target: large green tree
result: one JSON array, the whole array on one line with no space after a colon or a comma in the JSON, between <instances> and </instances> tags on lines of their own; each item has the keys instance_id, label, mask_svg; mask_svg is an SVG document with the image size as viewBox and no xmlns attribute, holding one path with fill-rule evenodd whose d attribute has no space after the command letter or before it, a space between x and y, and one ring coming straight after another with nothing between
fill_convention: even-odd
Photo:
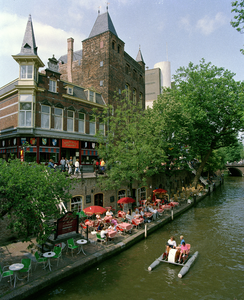
<instances>
[{"instance_id":1,"label":"large green tree","mask_svg":"<svg viewBox=\"0 0 244 300\"><path fill-rule=\"evenodd\" d=\"M10 227L15 234L24 241L29 241L32 235L36 235L38 243L44 243L54 228L54 223L62 212L59 206L61 201L68 201L70 198L69 192L70 186L70 180L65 178L64 174L50 170L44 166L35 163L29 164L16 159L7 161L0 160L0 217L3 218L6 214L10 219Z\"/></svg>"},{"instance_id":2,"label":"large green tree","mask_svg":"<svg viewBox=\"0 0 244 300\"><path fill-rule=\"evenodd\" d=\"M182 111L188 114L191 118L187 140L184 142L189 145L189 151L192 156L201 158L201 162L192 185L196 186L200 177L204 167L210 156L213 150L228 146L236 143L239 131L244 130L243 110L244 112L243 99L243 83L234 81L234 73L206 62L203 58L197 66L191 63L186 67L179 68L174 76L175 82L175 90L172 90L172 96L182 104Z\"/></svg>"},{"instance_id":3,"label":"large green tree","mask_svg":"<svg viewBox=\"0 0 244 300\"><path fill-rule=\"evenodd\" d=\"M123 184L127 185L131 191L133 182L137 181L142 185L146 184L146 178L158 172L158 167L165 159L165 155L162 147L157 147L163 141L155 134L153 124L149 115L141 107L140 103L136 104L131 101L129 95L117 96L117 107L115 108L108 106L101 117L107 125L107 131L106 136L99 134L99 147L98 149L99 157L104 159L106 163L106 176L98 179L102 189L118 189Z\"/></svg>"},{"instance_id":4,"label":"large green tree","mask_svg":"<svg viewBox=\"0 0 244 300\"><path fill-rule=\"evenodd\" d=\"M243 33L244 31L244 0L240 0L242 1L233 1L232 4L232 8L231 12L235 13L234 20L233 20L230 22L233 28L235 28L238 32ZM240 49L243 55L244 53L244 49Z\"/></svg>"}]
</instances>

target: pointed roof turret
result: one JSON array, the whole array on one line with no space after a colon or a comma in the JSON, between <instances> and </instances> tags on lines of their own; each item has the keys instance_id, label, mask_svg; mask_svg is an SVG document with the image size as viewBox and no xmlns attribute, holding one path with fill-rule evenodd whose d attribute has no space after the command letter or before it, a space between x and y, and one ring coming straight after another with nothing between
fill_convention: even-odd
<instances>
[{"instance_id":1,"label":"pointed roof turret","mask_svg":"<svg viewBox=\"0 0 244 300\"><path fill-rule=\"evenodd\" d=\"M20 51L19 55L37 55L37 48L36 46L34 33L31 16L30 14L28 20L24 37L21 49L21 53Z\"/></svg>"},{"instance_id":2,"label":"pointed roof turret","mask_svg":"<svg viewBox=\"0 0 244 300\"><path fill-rule=\"evenodd\" d=\"M114 35L118 37L118 36L115 29L109 14L108 11L102 14L100 14L100 10L94 25L89 36L89 38L93 37L108 31L112 32Z\"/></svg>"},{"instance_id":3,"label":"pointed roof turret","mask_svg":"<svg viewBox=\"0 0 244 300\"><path fill-rule=\"evenodd\" d=\"M143 57L139 46L139 49L136 59L137 62L143 62L145 65L144 59L143 61Z\"/></svg>"}]
</instances>

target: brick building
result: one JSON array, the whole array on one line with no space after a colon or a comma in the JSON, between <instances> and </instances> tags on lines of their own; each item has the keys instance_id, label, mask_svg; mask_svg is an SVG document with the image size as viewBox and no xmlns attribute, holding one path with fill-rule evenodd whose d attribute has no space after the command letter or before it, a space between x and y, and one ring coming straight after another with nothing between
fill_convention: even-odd
<instances>
[{"instance_id":1,"label":"brick building","mask_svg":"<svg viewBox=\"0 0 244 300\"><path fill-rule=\"evenodd\" d=\"M119 95L124 90L130 91L134 103L141 103L143 110L145 107L145 65L140 48L135 61L124 49L125 44L118 36L108 12L101 14L98 12L97 18L88 38L82 41L82 50L73 52L73 46L74 42L73 38L68 38L68 49L67 54L59 57L59 72L62 74L60 78L78 85L83 86L102 94L106 104L111 104L116 105L116 102L113 98L116 91Z\"/></svg>"},{"instance_id":2,"label":"brick building","mask_svg":"<svg viewBox=\"0 0 244 300\"><path fill-rule=\"evenodd\" d=\"M77 157L82 165L90 165L93 159L97 157L95 133L99 130L105 133L105 124L98 118L105 105L110 104L117 105L113 98L115 90L120 94L125 89L130 90L134 102L140 102L144 110L145 104L145 66L140 49L135 61L124 50L124 42L119 39L108 12L98 16L88 39L83 41L83 50L73 52L74 39L68 38L68 53L57 60L53 57L49 59L48 67L40 73L38 69L44 67L44 64L38 55L31 17L29 17L20 53L12 56L19 65L19 78L0 88L0 158L8 159L11 153L16 157L20 158L20 151L27 142L27 149L25 146L25 160L46 164L51 157L57 164L63 156L69 158L70 156ZM97 108L97 117L92 112L93 108Z\"/></svg>"}]
</instances>

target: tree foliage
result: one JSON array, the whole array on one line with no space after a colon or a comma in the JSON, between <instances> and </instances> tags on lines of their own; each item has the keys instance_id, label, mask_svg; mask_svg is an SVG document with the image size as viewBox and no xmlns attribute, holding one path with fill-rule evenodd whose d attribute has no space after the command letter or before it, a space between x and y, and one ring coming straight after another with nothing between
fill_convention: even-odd
<instances>
[{"instance_id":1,"label":"tree foliage","mask_svg":"<svg viewBox=\"0 0 244 300\"><path fill-rule=\"evenodd\" d=\"M240 0L242 1L233 1L232 4L232 8L231 12L235 13L234 20L233 19L230 23L234 29L235 28L238 32L243 33L244 31L244 0ZM244 49L240 49L243 55L244 53Z\"/></svg>"},{"instance_id":2,"label":"tree foliage","mask_svg":"<svg viewBox=\"0 0 244 300\"><path fill-rule=\"evenodd\" d=\"M143 186L146 182L146 178L158 172L158 167L165 157L162 147L157 147L158 137L154 134L150 135L154 130L153 124L149 122L152 120L148 113L147 113L141 109L140 104L135 104L131 101L129 96L124 96L124 92L122 96L117 96L117 102L118 104L116 108L109 106L105 109L102 117L107 125L107 131L106 136L99 134L99 144L98 153L100 158L104 158L106 165L106 177L99 178L99 182L103 189L116 189L120 188L122 184L126 184L131 191L133 182L137 181Z\"/></svg>"},{"instance_id":3,"label":"tree foliage","mask_svg":"<svg viewBox=\"0 0 244 300\"><path fill-rule=\"evenodd\" d=\"M24 241L29 241L31 236L36 235L38 243L43 243L50 234L54 228L54 223L60 216L60 211L59 207L60 201L67 201L71 198L68 192L70 188L70 180L65 178L63 173L48 170L45 166L34 163L30 165L17 159L15 160L10 160L7 162L3 160L0 161L0 216L1 218L7 214L10 219L10 228Z\"/></svg>"}]
</instances>

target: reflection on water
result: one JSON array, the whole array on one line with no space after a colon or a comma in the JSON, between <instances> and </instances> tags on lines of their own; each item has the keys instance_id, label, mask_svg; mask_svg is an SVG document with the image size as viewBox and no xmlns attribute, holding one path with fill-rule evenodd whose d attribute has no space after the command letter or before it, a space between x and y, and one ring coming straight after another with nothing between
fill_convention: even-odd
<instances>
[{"instance_id":1,"label":"reflection on water","mask_svg":"<svg viewBox=\"0 0 244 300\"><path fill-rule=\"evenodd\" d=\"M84 300L97 299L101 300L118 299L144 299L148 300L169 299L244 299L244 278L243 274L244 266L244 259L243 255L244 247L243 239L244 225L243 219L244 215L243 195L244 191L244 179L230 177L225 180L225 185L206 198L194 208L148 237L128 250L92 268L88 271L66 282L56 286L45 294L35 299L67 299L80 299ZM192 252L199 251L199 255L194 265L182 280L177 277L180 267L163 263L150 273L147 268L164 250L166 242L171 235L175 236L178 244L182 233L185 237L186 242L190 243Z\"/></svg>"}]
</instances>

